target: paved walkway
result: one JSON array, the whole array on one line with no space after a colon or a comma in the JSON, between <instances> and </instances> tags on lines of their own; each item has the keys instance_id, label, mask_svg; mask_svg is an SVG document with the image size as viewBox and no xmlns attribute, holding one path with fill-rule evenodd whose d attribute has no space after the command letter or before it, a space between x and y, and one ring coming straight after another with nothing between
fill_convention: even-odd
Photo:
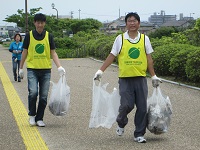
<instances>
[{"instance_id":1,"label":"paved walkway","mask_svg":"<svg viewBox=\"0 0 200 150\"><path fill-rule=\"evenodd\" d=\"M200 137L200 91L164 82L160 86L163 92L170 97L173 108L173 115L171 125L168 133L161 135L154 135L147 130L145 136L147 140L147 144L138 144L133 141L133 132L134 128L133 123L134 112L130 113L129 118L129 122L125 130L125 134L121 137L119 137L115 134L116 122L111 129L100 128L94 129L89 129L89 122L92 104L92 79L98 68L102 65L101 63L88 58L70 59L62 59L61 62L67 73L67 81L71 89L71 94L70 111L65 117L54 117L47 108L45 112L44 122L47 124L45 128L32 127L28 126L27 103L27 82L25 69L25 77L20 83L14 81L12 73L11 54L8 50L0 45L0 79L1 77L0 88L0 149L7 150L44 149L55 150L112 150L116 149L121 150L128 150L132 149L137 150L153 150L157 149L162 150L195 150L199 149L200 145L199 141ZM117 68L111 65L105 72L103 76L102 82L106 82L110 83L108 87L109 91L118 86ZM55 65L53 65L51 81L57 82L59 78ZM150 78L148 79L149 91L149 95L151 95L152 90Z\"/></svg>"}]
</instances>

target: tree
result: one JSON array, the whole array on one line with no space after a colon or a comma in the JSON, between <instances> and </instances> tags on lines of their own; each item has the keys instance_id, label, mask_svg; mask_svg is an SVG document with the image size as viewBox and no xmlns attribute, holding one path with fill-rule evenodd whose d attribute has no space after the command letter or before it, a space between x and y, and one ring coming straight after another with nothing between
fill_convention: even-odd
<instances>
[{"instance_id":1,"label":"tree","mask_svg":"<svg viewBox=\"0 0 200 150\"><path fill-rule=\"evenodd\" d=\"M198 46L200 46L200 35L199 37L200 33L200 19L197 19L195 23L195 25L193 29L189 29L183 32L187 38L187 39L191 45Z\"/></svg>"},{"instance_id":2,"label":"tree","mask_svg":"<svg viewBox=\"0 0 200 150\"><path fill-rule=\"evenodd\" d=\"M20 27L23 29L21 30L25 32L25 26L26 12L25 14L24 9L18 9L17 12L17 14L14 14L5 18L5 20L2 20L6 22L16 23L18 27ZM30 13L27 13L28 17L28 29L30 30L34 29L33 20L34 15L43 8L40 7L38 8L34 8L30 9Z\"/></svg>"},{"instance_id":3,"label":"tree","mask_svg":"<svg viewBox=\"0 0 200 150\"><path fill-rule=\"evenodd\" d=\"M159 39L163 37L161 36L171 37L171 33L176 33L177 31L175 28L171 27L161 27L155 30L155 31L150 33L149 36L151 38L159 38Z\"/></svg>"},{"instance_id":4,"label":"tree","mask_svg":"<svg viewBox=\"0 0 200 150\"><path fill-rule=\"evenodd\" d=\"M102 23L94 19L88 18L90 19L83 19L81 20L77 19L73 20L71 25L70 26L70 27L72 30L74 34L75 34L80 31L85 31L87 32L92 29L96 29L98 30L101 26L102 28Z\"/></svg>"},{"instance_id":5,"label":"tree","mask_svg":"<svg viewBox=\"0 0 200 150\"><path fill-rule=\"evenodd\" d=\"M50 16L46 15L47 20L45 21L47 22L45 28L45 29L51 33L56 37L60 37L58 38L64 37L64 32L68 34L71 33L75 34L80 31L89 31L93 29L99 30L100 27L102 27L102 23L97 20L89 18L90 19L81 19L83 20L75 19L56 19L52 16ZM25 21L26 15L23 9L19 10L18 8L17 13L7 17L4 21L9 22L16 23L18 27L20 27L22 28L22 32L25 32ZM33 8L29 10L31 11L27 14L28 16L28 29L29 31L34 29L33 19L35 14L43 8L40 7L38 8Z\"/></svg>"}]
</instances>

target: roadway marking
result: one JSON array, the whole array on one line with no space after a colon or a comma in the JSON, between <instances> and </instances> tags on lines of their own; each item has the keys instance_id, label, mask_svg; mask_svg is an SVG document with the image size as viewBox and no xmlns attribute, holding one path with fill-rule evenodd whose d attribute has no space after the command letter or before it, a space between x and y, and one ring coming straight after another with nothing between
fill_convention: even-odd
<instances>
[{"instance_id":1,"label":"roadway marking","mask_svg":"<svg viewBox=\"0 0 200 150\"><path fill-rule=\"evenodd\" d=\"M29 118L28 114L24 105L20 99L17 93L8 76L1 62L0 63L0 76L4 90L5 92L9 103L15 119L22 137L27 150L48 150L48 148L41 136L36 126L31 127L29 124L28 120Z\"/></svg>"}]
</instances>

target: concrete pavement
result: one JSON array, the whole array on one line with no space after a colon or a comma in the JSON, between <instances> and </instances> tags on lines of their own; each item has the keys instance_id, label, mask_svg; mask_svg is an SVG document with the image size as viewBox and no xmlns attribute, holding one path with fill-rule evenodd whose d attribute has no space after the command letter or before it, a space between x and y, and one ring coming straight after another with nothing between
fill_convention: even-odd
<instances>
[{"instance_id":1,"label":"concrete pavement","mask_svg":"<svg viewBox=\"0 0 200 150\"><path fill-rule=\"evenodd\" d=\"M111 129L100 128L94 129L89 129L89 122L92 104L92 79L96 71L103 64L88 58L78 58L74 59L62 59L61 62L62 66L66 69L67 74L67 82L71 89L71 96L70 109L67 115L63 117L56 117L51 114L47 107L45 112L44 121L47 124L45 128L34 127L35 131L39 133L49 150L111 150L115 149L122 150L128 150L132 149L137 150L153 150L157 149L162 150L197 150L200 146L199 140L200 138L200 132L199 128L200 124L200 91L164 82L160 86L163 92L170 97L173 109L173 114L171 124L168 133L161 135L154 135L147 130L145 137L147 140L147 144L141 144L133 142L134 118L134 110L129 116L129 122L125 129L125 134L121 137L119 137L115 134L116 122ZM20 150L27 149L26 140L22 135L23 132L23 127L17 124L12 109L8 102L8 97L5 92L3 81L1 75L0 90L1 90L0 97L1 104L0 105L0 149L9 150ZM26 70L24 66L25 78L20 82L15 82L13 78L12 72L11 53L0 45L0 62L5 70L8 77L25 109L27 112L27 94L28 96L27 85ZM107 90L111 91L114 87L118 87L117 79L118 71L117 67L111 66L105 71L102 81L110 83ZM54 64L53 64L51 81L57 82L59 78L57 70ZM148 78L149 92L149 96L152 93L151 80ZM33 129L25 127L24 128L28 132ZM40 149L38 148L32 147L31 149Z\"/></svg>"}]
</instances>

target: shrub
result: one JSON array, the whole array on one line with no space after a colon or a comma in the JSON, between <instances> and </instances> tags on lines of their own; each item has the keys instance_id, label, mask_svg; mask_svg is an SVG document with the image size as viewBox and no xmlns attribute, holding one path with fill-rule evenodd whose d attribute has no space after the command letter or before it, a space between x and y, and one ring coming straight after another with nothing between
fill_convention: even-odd
<instances>
[{"instance_id":1,"label":"shrub","mask_svg":"<svg viewBox=\"0 0 200 150\"><path fill-rule=\"evenodd\" d=\"M190 45L186 45L182 47L182 50L181 50L171 58L170 62L170 66L169 70L173 75L177 80L177 78L182 79L187 79L187 76L185 71L186 63L186 62L188 58L188 54L190 54L190 53L195 51L196 49L196 47Z\"/></svg>"},{"instance_id":2,"label":"shrub","mask_svg":"<svg viewBox=\"0 0 200 150\"><path fill-rule=\"evenodd\" d=\"M66 49L56 49L56 52L59 58L67 58L67 54L72 50Z\"/></svg>"},{"instance_id":3,"label":"shrub","mask_svg":"<svg viewBox=\"0 0 200 150\"><path fill-rule=\"evenodd\" d=\"M176 51L179 51L183 48L178 44L171 44L167 45L159 46L155 48L155 52L152 55L152 57L154 61L154 66L156 73L163 76L165 75L169 75L173 74L169 71L170 65L170 61L173 56L178 52Z\"/></svg>"},{"instance_id":4,"label":"shrub","mask_svg":"<svg viewBox=\"0 0 200 150\"><path fill-rule=\"evenodd\" d=\"M186 62L186 71L187 77L191 80L189 81L200 83L200 56L199 58L200 54L200 49L197 50L193 52L188 55L188 60Z\"/></svg>"},{"instance_id":5,"label":"shrub","mask_svg":"<svg viewBox=\"0 0 200 150\"><path fill-rule=\"evenodd\" d=\"M64 38L55 38L54 41L55 39L55 44L57 48L68 49L72 49L76 47L78 47L78 45L73 39L73 38L66 37Z\"/></svg>"}]
</instances>

